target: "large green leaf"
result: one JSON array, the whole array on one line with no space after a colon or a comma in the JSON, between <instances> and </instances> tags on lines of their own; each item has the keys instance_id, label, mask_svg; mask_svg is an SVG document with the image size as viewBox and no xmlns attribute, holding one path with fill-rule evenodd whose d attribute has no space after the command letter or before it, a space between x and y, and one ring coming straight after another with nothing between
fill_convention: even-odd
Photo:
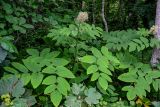
<instances>
[{"instance_id":1,"label":"large green leaf","mask_svg":"<svg viewBox=\"0 0 160 107\"><path fill-rule=\"evenodd\" d=\"M59 51L54 51L52 52L51 52L45 55L45 58L48 59L52 59L55 60L52 58L56 58L60 53Z\"/></svg>"},{"instance_id":2,"label":"large green leaf","mask_svg":"<svg viewBox=\"0 0 160 107\"><path fill-rule=\"evenodd\" d=\"M136 97L136 93L134 89L132 89L127 92L127 96L128 100L132 100Z\"/></svg>"},{"instance_id":3,"label":"large green leaf","mask_svg":"<svg viewBox=\"0 0 160 107\"><path fill-rule=\"evenodd\" d=\"M80 61L86 63L91 63L91 64L96 62L96 57L90 55L86 55L86 56L80 58Z\"/></svg>"},{"instance_id":4,"label":"large green leaf","mask_svg":"<svg viewBox=\"0 0 160 107\"><path fill-rule=\"evenodd\" d=\"M104 73L100 73L101 77L105 78L107 81L112 82L112 80L110 76Z\"/></svg>"},{"instance_id":5,"label":"large green leaf","mask_svg":"<svg viewBox=\"0 0 160 107\"><path fill-rule=\"evenodd\" d=\"M133 86L125 86L121 89L124 91L128 91L133 89Z\"/></svg>"},{"instance_id":6,"label":"large green leaf","mask_svg":"<svg viewBox=\"0 0 160 107\"><path fill-rule=\"evenodd\" d=\"M109 52L107 48L108 47L102 46L101 50L104 56L109 60L115 63L119 63L118 64L120 63L117 58L112 55L113 54Z\"/></svg>"},{"instance_id":7,"label":"large green leaf","mask_svg":"<svg viewBox=\"0 0 160 107\"><path fill-rule=\"evenodd\" d=\"M96 48L92 47L91 50L94 56L99 57L103 56L102 55L100 51Z\"/></svg>"},{"instance_id":8,"label":"large green leaf","mask_svg":"<svg viewBox=\"0 0 160 107\"><path fill-rule=\"evenodd\" d=\"M62 95L67 96L67 88L64 86L63 85L61 82L60 80L57 86L57 89Z\"/></svg>"},{"instance_id":9,"label":"large green leaf","mask_svg":"<svg viewBox=\"0 0 160 107\"><path fill-rule=\"evenodd\" d=\"M37 88L41 83L43 79L43 74L39 73L32 73L31 78L31 83L33 87L33 88Z\"/></svg>"},{"instance_id":10,"label":"large green leaf","mask_svg":"<svg viewBox=\"0 0 160 107\"><path fill-rule=\"evenodd\" d=\"M98 79L100 75L99 72L96 72L92 74L91 81L94 81Z\"/></svg>"},{"instance_id":11,"label":"large green leaf","mask_svg":"<svg viewBox=\"0 0 160 107\"><path fill-rule=\"evenodd\" d=\"M145 78L149 85L150 84L151 84L153 80L150 76L146 75Z\"/></svg>"},{"instance_id":12,"label":"large green leaf","mask_svg":"<svg viewBox=\"0 0 160 107\"><path fill-rule=\"evenodd\" d=\"M158 71L154 71L153 73L152 71L148 73L148 77L149 76L154 79L159 78L160 76L160 72Z\"/></svg>"},{"instance_id":13,"label":"large green leaf","mask_svg":"<svg viewBox=\"0 0 160 107\"><path fill-rule=\"evenodd\" d=\"M138 76L137 75L135 72L127 72L129 73L124 73L119 76L118 79L125 82L136 82Z\"/></svg>"},{"instance_id":14,"label":"large green leaf","mask_svg":"<svg viewBox=\"0 0 160 107\"><path fill-rule=\"evenodd\" d=\"M103 46L101 48L101 53L102 51L103 55L108 56L109 55L109 51L108 51L107 47Z\"/></svg>"},{"instance_id":15,"label":"large green leaf","mask_svg":"<svg viewBox=\"0 0 160 107\"><path fill-rule=\"evenodd\" d=\"M108 68L109 62L109 61L104 58L106 57L100 57L102 58L98 58L97 63L100 67L101 66Z\"/></svg>"},{"instance_id":16,"label":"large green leaf","mask_svg":"<svg viewBox=\"0 0 160 107\"><path fill-rule=\"evenodd\" d=\"M55 73L56 69L56 68L51 65L47 67L42 70L43 73L51 74L55 74L56 72Z\"/></svg>"},{"instance_id":17,"label":"large green leaf","mask_svg":"<svg viewBox=\"0 0 160 107\"><path fill-rule=\"evenodd\" d=\"M19 72L13 68L9 67L4 67L5 71L6 71L13 74L18 74Z\"/></svg>"},{"instance_id":18,"label":"large green leaf","mask_svg":"<svg viewBox=\"0 0 160 107\"><path fill-rule=\"evenodd\" d=\"M111 71L105 66L100 65L99 68L100 71L109 75L112 75Z\"/></svg>"},{"instance_id":19,"label":"large green leaf","mask_svg":"<svg viewBox=\"0 0 160 107\"><path fill-rule=\"evenodd\" d=\"M140 40L144 43L146 47L149 47L149 40L147 38L141 37L140 36Z\"/></svg>"},{"instance_id":20,"label":"large green leaf","mask_svg":"<svg viewBox=\"0 0 160 107\"><path fill-rule=\"evenodd\" d=\"M159 81L156 80L152 82L153 87L156 92L158 91L159 87Z\"/></svg>"},{"instance_id":21,"label":"large green leaf","mask_svg":"<svg viewBox=\"0 0 160 107\"><path fill-rule=\"evenodd\" d=\"M31 75L28 73L23 73L21 76L22 82L23 80L24 85L26 85L30 82L31 78Z\"/></svg>"},{"instance_id":22,"label":"large green leaf","mask_svg":"<svg viewBox=\"0 0 160 107\"><path fill-rule=\"evenodd\" d=\"M41 58L42 57L45 57L49 52L50 54L50 48L47 48L43 49L40 53Z\"/></svg>"},{"instance_id":23,"label":"large green leaf","mask_svg":"<svg viewBox=\"0 0 160 107\"><path fill-rule=\"evenodd\" d=\"M62 99L62 96L59 91L56 90L52 92L50 96L52 102L55 107L58 107Z\"/></svg>"},{"instance_id":24,"label":"large green leaf","mask_svg":"<svg viewBox=\"0 0 160 107\"><path fill-rule=\"evenodd\" d=\"M58 77L57 79L57 83L62 84L64 87L65 85L65 87L69 92L70 90L70 86L69 82L65 79L61 77Z\"/></svg>"},{"instance_id":25,"label":"large green leaf","mask_svg":"<svg viewBox=\"0 0 160 107\"><path fill-rule=\"evenodd\" d=\"M109 55L107 56L108 60L109 60L114 63L117 64L119 64L120 63L118 59L112 55Z\"/></svg>"},{"instance_id":26,"label":"large green leaf","mask_svg":"<svg viewBox=\"0 0 160 107\"><path fill-rule=\"evenodd\" d=\"M143 86L143 84L141 87L142 82L139 86L139 82L138 85L136 83L134 90L137 96L139 96L141 98L146 97L146 92Z\"/></svg>"},{"instance_id":27,"label":"large green leaf","mask_svg":"<svg viewBox=\"0 0 160 107\"><path fill-rule=\"evenodd\" d=\"M57 88L60 93L66 96L67 96L67 90L70 89L69 83L64 79L60 77L58 77L57 82L58 83Z\"/></svg>"},{"instance_id":28,"label":"large green leaf","mask_svg":"<svg viewBox=\"0 0 160 107\"><path fill-rule=\"evenodd\" d=\"M132 41L129 45L129 52L135 51L136 49L137 44L133 42Z\"/></svg>"},{"instance_id":29,"label":"large green leaf","mask_svg":"<svg viewBox=\"0 0 160 107\"><path fill-rule=\"evenodd\" d=\"M60 66L56 67L57 72L56 70L57 75L58 75L65 78L75 78L75 77L71 71L65 67L61 66Z\"/></svg>"},{"instance_id":30,"label":"large green leaf","mask_svg":"<svg viewBox=\"0 0 160 107\"><path fill-rule=\"evenodd\" d=\"M29 55L35 56L39 56L39 51L36 49L28 49L26 50Z\"/></svg>"},{"instance_id":31,"label":"large green leaf","mask_svg":"<svg viewBox=\"0 0 160 107\"><path fill-rule=\"evenodd\" d=\"M102 77L99 77L98 82L102 89L105 90L108 88L108 83L106 79Z\"/></svg>"},{"instance_id":32,"label":"large green leaf","mask_svg":"<svg viewBox=\"0 0 160 107\"><path fill-rule=\"evenodd\" d=\"M12 53L15 52L17 53L17 49L16 48L10 41L6 40L2 40L1 42L0 40L0 46L5 50ZM4 53L3 52L3 54L4 54Z\"/></svg>"},{"instance_id":33,"label":"large green leaf","mask_svg":"<svg viewBox=\"0 0 160 107\"><path fill-rule=\"evenodd\" d=\"M41 71L41 67L40 64L37 64L37 61L32 59L26 58L28 59L24 59L23 62L26 67L32 72L40 72Z\"/></svg>"},{"instance_id":34,"label":"large green leaf","mask_svg":"<svg viewBox=\"0 0 160 107\"><path fill-rule=\"evenodd\" d=\"M92 65L90 66L89 66L87 70L87 74L91 74L94 73L98 71L98 69L97 65Z\"/></svg>"},{"instance_id":35,"label":"large green leaf","mask_svg":"<svg viewBox=\"0 0 160 107\"><path fill-rule=\"evenodd\" d=\"M51 75L51 76L46 77L43 81L42 84L49 85L56 83L56 76Z\"/></svg>"},{"instance_id":36,"label":"large green leaf","mask_svg":"<svg viewBox=\"0 0 160 107\"><path fill-rule=\"evenodd\" d=\"M21 64L16 62L13 62L11 63L12 65L13 66L18 70L23 73L27 73L28 71L28 70L25 66Z\"/></svg>"},{"instance_id":37,"label":"large green leaf","mask_svg":"<svg viewBox=\"0 0 160 107\"><path fill-rule=\"evenodd\" d=\"M146 80L144 77L138 77L137 82L138 83L134 86L138 86L138 88L145 90L149 92L150 92L150 85ZM141 93L142 93L142 92L141 91Z\"/></svg>"},{"instance_id":38,"label":"large green leaf","mask_svg":"<svg viewBox=\"0 0 160 107\"><path fill-rule=\"evenodd\" d=\"M53 84L48 86L47 86L44 91L44 94L48 94L53 92L54 90L55 92L56 86L57 85Z\"/></svg>"},{"instance_id":39,"label":"large green leaf","mask_svg":"<svg viewBox=\"0 0 160 107\"><path fill-rule=\"evenodd\" d=\"M70 62L65 59L61 58L54 58L52 62L52 65L57 66L64 66L68 64Z\"/></svg>"}]
</instances>

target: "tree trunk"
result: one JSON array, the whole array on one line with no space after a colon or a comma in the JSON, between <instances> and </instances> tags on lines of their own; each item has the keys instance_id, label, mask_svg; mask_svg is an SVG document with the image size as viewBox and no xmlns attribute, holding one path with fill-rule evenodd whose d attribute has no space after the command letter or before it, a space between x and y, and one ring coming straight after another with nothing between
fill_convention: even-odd
<instances>
[{"instance_id":1,"label":"tree trunk","mask_svg":"<svg viewBox=\"0 0 160 107\"><path fill-rule=\"evenodd\" d=\"M101 12L102 16L102 19L105 26L105 31L108 32L108 26L105 16L105 10L104 12L105 8L105 0L102 0L102 14Z\"/></svg>"},{"instance_id":2,"label":"tree trunk","mask_svg":"<svg viewBox=\"0 0 160 107\"><path fill-rule=\"evenodd\" d=\"M158 0L157 3L156 14L156 18L155 25L157 28L156 34L154 35L156 39L159 39L160 41L160 0ZM154 68L159 62L160 58L160 48L155 48L153 51L151 60L151 64Z\"/></svg>"}]
</instances>

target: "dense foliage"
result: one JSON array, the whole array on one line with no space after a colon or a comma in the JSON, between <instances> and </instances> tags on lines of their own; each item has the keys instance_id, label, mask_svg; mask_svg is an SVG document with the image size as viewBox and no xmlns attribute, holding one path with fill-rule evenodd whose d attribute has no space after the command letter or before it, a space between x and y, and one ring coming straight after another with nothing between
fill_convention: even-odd
<instances>
[{"instance_id":1,"label":"dense foliage","mask_svg":"<svg viewBox=\"0 0 160 107\"><path fill-rule=\"evenodd\" d=\"M101 0L86 0L82 1L78 0L70 0L66 1L62 0L0 0L0 97L0 107L138 107L160 107L160 101L159 95L160 87L160 66L159 64L153 67L150 64L150 60L153 48L160 47L160 41L153 37L154 33L154 29L148 30L154 24L156 0L108 0L105 5L107 9L105 13L109 28L109 32L104 31L103 21L101 17Z\"/></svg>"}]
</instances>

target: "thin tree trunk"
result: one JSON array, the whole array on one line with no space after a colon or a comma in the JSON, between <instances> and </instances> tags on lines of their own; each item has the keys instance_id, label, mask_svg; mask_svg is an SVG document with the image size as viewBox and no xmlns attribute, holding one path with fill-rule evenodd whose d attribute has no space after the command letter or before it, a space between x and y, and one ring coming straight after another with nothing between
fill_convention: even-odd
<instances>
[{"instance_id":1,"label":"thin tree trunk","mask_svg":"<svg viewBox=\"0 0 160 107\"><path fill-rule=\"evenodd\" d=\"M156 15L156 20L155 25L157 28L156 35L155 33L155 38L160 40L160 0L157 1ZM158 48L156 47L153 51L151 60L151 64L153 67L157 65L159 63L160 57L160 48Z\"/></svg>"},{"instance_id":2,"label":"thin tree trunk","mask_svg":"<svg viewBox=\"0 0 160 107\"><path fill-rule=\"evenodd\" d=\"M105 11L104 13L105 7L105 0L102 0L102 14L101 12L102 16L102 19L105 26L105 31L108 32L108 26L105 16Z\"/></svg>"}]
</instances>

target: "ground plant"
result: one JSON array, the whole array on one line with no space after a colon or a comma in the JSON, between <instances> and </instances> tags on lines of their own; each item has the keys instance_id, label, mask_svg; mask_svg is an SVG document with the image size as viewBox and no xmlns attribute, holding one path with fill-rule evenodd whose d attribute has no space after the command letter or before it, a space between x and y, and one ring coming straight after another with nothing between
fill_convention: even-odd
<instances>
[{"instance_id":1,"label":"ground plant","mask_svg":"<svg viewBox=\"0 0 160 107\"><path fill-rule=\"evenodd\" d=\"M160 19L159 21L160 0L67 0L69 1L61 0L0 0L0 107L160 107L160 66L159 62L160 56Z\"/></svg>"}]
</instances>

